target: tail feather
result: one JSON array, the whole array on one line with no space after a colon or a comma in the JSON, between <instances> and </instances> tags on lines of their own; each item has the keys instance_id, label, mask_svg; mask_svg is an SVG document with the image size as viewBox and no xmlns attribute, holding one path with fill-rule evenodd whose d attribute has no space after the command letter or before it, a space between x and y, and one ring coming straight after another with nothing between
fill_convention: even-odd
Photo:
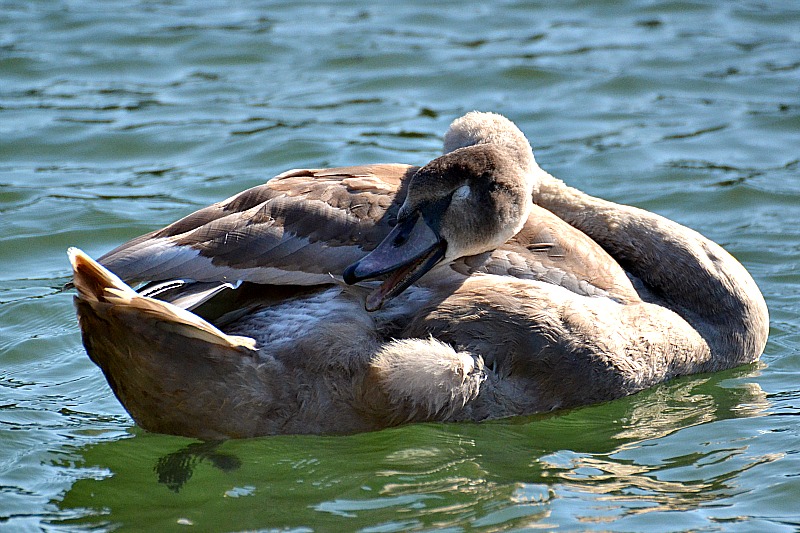
<instances>
[{"instance_id":1,"label":"tail feather","mask_svg":"<svg viewBox=\"0 0 800 533\"><path fill-rule=\"evenodd\" d=\"M89 303L103 303L115 306L123 306L134 308L163 322L183 335L229 347L241 347L256 350L255 340L248 337L227 335L211 324L193 313L164 301L141 296L119 278L79 249L73 247L68 250L68 255L74 271L73 283L78 292L79 298Z\"/></svg>"}]
</instances>

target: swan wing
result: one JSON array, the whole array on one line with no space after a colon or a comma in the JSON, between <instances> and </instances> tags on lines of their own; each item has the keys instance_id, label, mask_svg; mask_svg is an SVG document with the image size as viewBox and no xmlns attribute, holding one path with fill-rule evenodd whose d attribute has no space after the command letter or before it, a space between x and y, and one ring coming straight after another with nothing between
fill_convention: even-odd
<instances>
[{"instance_id":1,"label":"swan wing","mask_svg":"<svg viewBox=\"0 0 800 533\"><path fill-rule=\"evenodd\" d=\"M257 186L195 212L166 227L129 241L101 257L99 262L128 283L180 279L202 282L225 282L248 281L257 283L309 285L331 282L331 274L339 276L346 266L359 259L380 242L392 226L398 208L397 193L404 178L417 169L407 165L388 164L328 169L305 169L289 171Z\"/></svg>"}]
</instances>

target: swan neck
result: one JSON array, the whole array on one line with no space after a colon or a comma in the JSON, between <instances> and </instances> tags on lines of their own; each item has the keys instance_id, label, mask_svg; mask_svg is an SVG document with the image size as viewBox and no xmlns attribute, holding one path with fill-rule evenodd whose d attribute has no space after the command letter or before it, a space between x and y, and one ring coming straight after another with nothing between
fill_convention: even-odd
<instances>
[{"instance_id":1,"label":"swan neck","mask_svg":"<svg viewBox=\"0 0 800 533\"><path fill-rule=\"evenodd\" d=\"M705 372L755 361L765 347L769 326L768 310L762 294L751 276L740 263L720 246L693 230L648 211L596 198L566 185L561 181L543 172L538 191L533 197L534 203L550 211L589 236L608 252L624 269L647 285L662 304L674 311L693 326L708 344L711 354Z\"/></svg>"}]
</instances>

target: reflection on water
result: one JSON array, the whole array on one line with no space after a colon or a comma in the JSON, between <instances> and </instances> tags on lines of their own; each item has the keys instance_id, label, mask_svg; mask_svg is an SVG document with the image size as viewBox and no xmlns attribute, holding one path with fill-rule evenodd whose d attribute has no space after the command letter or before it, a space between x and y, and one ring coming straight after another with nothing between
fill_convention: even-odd
<instances>
[{"instance_id":1,"label":"reflection on water","mask_svg":"<svg viewBox=\"0 0 800 533\"><path fill-rule=\"evenodd\" d=\"M486 424L425 424L360 435L333 438L290 436L215 443L188 442L184 439L135 432L133 437L74 450L80 465L108 471L111 475L77 481L57 504L69 524L135 524L146 518L147 523L166 527L185 521L210 530L225 525L223 517L236 512L236 528L312 526L353 529L375 523L388 512L398 519L382 524L389 530L453 526L469 523L477 527L545 527L556 517L564 525L564 505L572 509L574 523L592 523L657 511L696 510L713 501L737 493L737 478L756 465L781 459L781 454L759 455L750 451L749 440L726 435L715 427L738 417L759 417L770 407L764 393L755 383L740 384L737 379L753 371L747 368L712 376L681 380L623 400L554 415L541 415ZM670 439L674 432L694 428L716 436L713 445L700 445L690 453ZM575 505L592 499L591 506Z\"/></svg>"},{"instance_id":2,"label":"reflection on water","mask_svg":"<svg viewBox=\"0 0 800 533\"><path fill-rule=\"evenodd\" d=\"M176 451L161 457L153 468L158 477L158 482L165 485L174 492L178 492L192 476L195 468L201 463L206 461L224 472L231 472L241 467L241 461L233 455L217 452L221 442L211 442L192 443Z\"/></svg>"}]
</instances>

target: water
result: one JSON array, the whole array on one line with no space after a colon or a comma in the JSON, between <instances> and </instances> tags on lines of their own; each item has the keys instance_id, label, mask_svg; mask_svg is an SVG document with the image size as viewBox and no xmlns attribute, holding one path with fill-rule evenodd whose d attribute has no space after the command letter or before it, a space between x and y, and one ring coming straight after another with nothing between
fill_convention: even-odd
<instances>
[{"instance_id":1,"label":"water","mask_svg":"<svg viewBox=\"0 0 800 533\"><path fill-rule=\"evenodd\" d=\"M0 2L0 530L25 530L331 530L392 531L415 530L793 531L800 527L800 434L796 422L800 409L800 208L800 7L794 1L374 2L308 3L57 0ZM439 153L442 135L451 119L474 108L507 114L529 135L541 166L587 192L662 213L719 241L748 267L764 292L771 310L771 337L761 363L713 375L684 378L624 400L556 414L482 424L418 425L350 437L277 437L225 443L216 447L181 438L149 434L135 427L81 347L70 294L58 292L68 275L65 248L74 244L96 256L120 243L292 167L314 167L386 161L422 163Z\"/></svg>"}]
</instances>

